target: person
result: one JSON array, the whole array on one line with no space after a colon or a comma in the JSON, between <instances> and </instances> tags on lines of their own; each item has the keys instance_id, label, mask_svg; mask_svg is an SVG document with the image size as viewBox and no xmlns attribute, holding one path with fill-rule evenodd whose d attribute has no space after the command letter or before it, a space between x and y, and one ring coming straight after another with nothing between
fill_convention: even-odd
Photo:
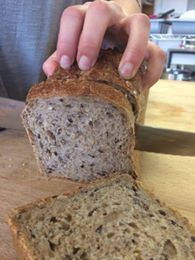
<instances>
[{"instance_id":1,"label":"person","mask_svg":"<svg viewBox=\"0 0 195 260\"><path fill-rule=\"evenodd\" d=\"M40 81L44 78L43 70L47 76L52 75L58 65L68 70L72 64L76 60L81 70L88 70L95 64L101 48L112 48L116 46L124 51L119 66L119 72L122 77L128 79L133 77L144 58L148 61L147 72L144 77L144 88L152 86L159 78L162 72L165 60L165 56L160 48L148 40L150 29L149 17L141 13L141 3L137 0L115 0L111 1L101 0L97 0L90 2L79 0L38 0L30 1L20 0L16 1L10 0L0 0L1 7L0 12L1 19L0 28L1 33L0 42L0 96L8 97L20 100L24 100L31 85Z\"/></svg>"}]
</instances>

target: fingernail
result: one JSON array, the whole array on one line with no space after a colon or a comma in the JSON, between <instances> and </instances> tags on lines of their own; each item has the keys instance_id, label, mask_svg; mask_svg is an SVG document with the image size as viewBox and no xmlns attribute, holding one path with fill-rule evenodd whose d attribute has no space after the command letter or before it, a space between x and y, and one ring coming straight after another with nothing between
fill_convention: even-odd
<instances>
[{"instance_id":1,"label":"fingernail","mask_svg":"<svg viewBox=\"0 0 195 260\"><path fill-rule=\"evenodd\" d=\"M78 64L80 69L83 70L89 70L91 66L91 63L88 57L86 56L81 56L81 57Z\"/></svg>"},{"instance_id":2,"label":"fingernail","mask_svg":"<svg viewBox=\"0 0 195 260\"><path fill-rule=\"evenodd\" d=\"M134 68L133 64L132 64L128 62L124 63L120 68L119 66L119 71L122 77L128 79L132 78L134 75Z\"/></svg>"},{"instance_id":3,"label":"fingernail","mask_svg":"<svg viewBox=\"0 0 195 260\"><path fill-rule=\"evenodd\" d=\"M60 66L65 69L69 69L71 65L71 61L69 57L67 55L63 55L60 60Z\"/></svg>"}]
</instances>

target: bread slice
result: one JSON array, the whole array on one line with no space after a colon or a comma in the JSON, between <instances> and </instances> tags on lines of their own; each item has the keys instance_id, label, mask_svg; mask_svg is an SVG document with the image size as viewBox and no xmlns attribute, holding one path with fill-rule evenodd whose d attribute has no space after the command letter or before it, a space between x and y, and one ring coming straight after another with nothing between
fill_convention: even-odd
<instances>
[{"instance_id":1,"label":"bread slice","mask_svg":"<svg viewBox=\"0 0 195 260\"><path fill-rule=\"evenodd\" d=\"M118 67L121 56L117 51L104 51L101 55L96 65L89 71L80 71L76 64L68 71L60 69L51 77L46 81L32 87L28 95L25 108L22 115L23 122L31 142L42 172L50 176L65 177L77 181L88 181L110 175L116 172L127 173L133 173L132 153L135 141L134 126L136 118L143 118L145 99L145 95L141 92L142 74L141 69L132 81L128 81L120 78L118 72Z\"/></svg>"},{"instance_id":2,"label":"bread slice","mask_svg":"<svg viewBox=\"0 0 195 260\"><path fill-rule=\"evenodd\" d=\"M64 195L54 196L17 209L12 214L9 219L9 223L12 229L19 250L25 259L38 260L47 260L51 259L60 260L77 260L81 259L96 260L124 260L190 260L195 259L195 234L188 222L180 216L171 210L160 204L160 202L149 195L128 175L122 175L101 181L84 188L69 196Z\"/></svg>"}]
</instances>

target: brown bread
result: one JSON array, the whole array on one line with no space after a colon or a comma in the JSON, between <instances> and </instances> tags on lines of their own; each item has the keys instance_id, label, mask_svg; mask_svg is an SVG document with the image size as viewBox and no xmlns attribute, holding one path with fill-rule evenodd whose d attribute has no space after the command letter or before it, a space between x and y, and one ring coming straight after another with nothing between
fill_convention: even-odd
<instances>
[{"instance_id":1,"label":"brown bread","mask_svg":"<svg viewBox=\"0 0 195 260\"><path fill-rule=\"evenodd\" d=\"M32 260L48 260L52 259L59 260L78 260L82 259L89 260L162 260L191 260L195 259L195 235L194 231L187 221L179 215L166 207L148 193L128 175L122 175L94 183L73 194L54 196L50 198L44 199L17 209L10 216L9 221L17 246L21 259Z\"/></svg>"},{"instance_id":2,"label":"brown bread","mask_svg":"<svg viewBox=\"0 0 195 260\"><path fill-rule=\"evenodd\" d=\"M80 71L75 63L71 69L67 71L60 69L51 77L46 81L32 87L28 95L26 105L22 115L24 124L41 170L49 176L65 177L77 181L87 181L108 176L117 172L134 174L134 169L132 157L135 140L134 125L136 120L142 121L146 103L146 94L142 90L142 73L141 69L132 80L125 80L120 78L118 71L118 67L121 56L117 51L103 51L95 66L89 71Z\"/></svg>"}]
</instances>

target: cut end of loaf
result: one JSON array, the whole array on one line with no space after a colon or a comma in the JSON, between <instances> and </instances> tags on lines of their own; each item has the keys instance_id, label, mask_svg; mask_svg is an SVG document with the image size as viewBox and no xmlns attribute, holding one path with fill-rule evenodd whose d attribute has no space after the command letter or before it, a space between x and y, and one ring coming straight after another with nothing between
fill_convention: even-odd
<instances>
[{"instance_id":1,"label":"cut end of loaf","mask_svg":"<svg viewBox=\"0 0 195 260\"><path fill-rule=\"evenodd\" d=\"M23 249L28 248L28 253L34 255L39 259L84 259L88 260L109 259L128 259L135 260L139 259L146 260L152 259L173 260L191 260L195 259L195 237L185 220L175 215L174 212L160 205L158 201L153 199L143 191L129 176L122 176L105 181L80 191L69 197L62 195L38 202L19 209L11 219L10 221L14 228L15 235Z\"/></svg>"},{"instance_id":2,"label":"cut end of loaf","mask_svg":"<svg viewBox=\"0 0 195 260\"><path fill-rule=\"evenodd\" d=\"M132 168L131 156L130 155L134 145L134 122L131 123L125 112L117 108L112 104L94 97L80 97L63 96L40 99L35 99L29 102L23 112L23 121L29 136L39 163L43 172L50 176L66 177L78 181L88 181L110 175L115 172L131 172Z\"/></svg>"},{"instance_id":3,"label":"cut end of loaf","mask_svg":"<svg viewBox=\"0 0 195 260\"><path fill-rule=\"evenodd\" d=\"M56 72L44 82L32 86L28 94L26 106L23 115L23 122L31 142L42 172L49 176L64 177L77 181L90 181L102 177L111 175L115 172L128 173L134 174L134 170L131 153L133 149L135 140L134 133L134 122L143 122L143 117L146 106L146 93L142 89L142 80L143 72L141 67L132 80L124 80L119 76L118 69L122 54L115 50L100 51L101 53L96 63L89 71L81 71L75 62L68 71L58 67Z\"/></svg>"}]
</instances>

